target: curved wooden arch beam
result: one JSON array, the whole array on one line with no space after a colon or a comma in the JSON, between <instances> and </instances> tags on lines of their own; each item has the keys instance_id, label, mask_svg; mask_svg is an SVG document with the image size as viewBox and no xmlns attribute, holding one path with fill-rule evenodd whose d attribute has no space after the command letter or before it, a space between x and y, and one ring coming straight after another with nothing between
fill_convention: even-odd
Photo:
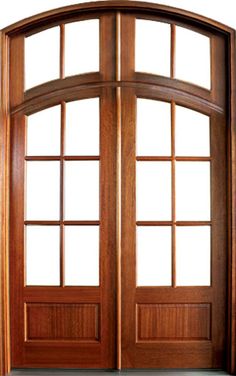
<instances>
[{"instance_id":1,"label":"curved wooden arch beam","mask_svg":"<svg viewBox=\"0 0 236 376\"><path fill-rule=\"evenodd\" d=\"M144 12L150 15L158 15L162 17L173 17L174 20L191 24L191 26L198 26L208 30L218 30L227 34L235 31L233 29L221 23L195 13L176 8L158 4L145 2L131 1L123 0L125 1L102 1L85 3L68 6L55 9L45 12L36 15L20 21L9 26L3 29L3 33L9 35L21 33L38 32L38 28L47 28L61 21L71 22L71 18L76 17L82 14L88 14L92 12L120 11L127 11Z\"/></svg>"}]
</instances>

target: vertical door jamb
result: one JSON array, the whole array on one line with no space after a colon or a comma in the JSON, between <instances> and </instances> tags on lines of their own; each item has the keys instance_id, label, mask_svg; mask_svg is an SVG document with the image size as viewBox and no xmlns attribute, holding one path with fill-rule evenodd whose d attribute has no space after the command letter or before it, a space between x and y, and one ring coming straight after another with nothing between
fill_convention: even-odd
<instances>
[{"instance_id":1,"label":"vertical door jamb","mask_svg":"<svg viewBox=\"0 0 236 376\"><path fill-rule=\"evenodd\" d=\"M228 123L228 143L227 147L228 161L228 206L229 210L228 223L229 230L228 251L228 321L227 344L227 371L232 374L236 374L236 104L235 106L236 100L236 31L231 30L228 40L228 57L229 61L228 70L228 76L227 76L229 88L228 93L228 106L229 110Z\"/></svg>"},{"instance_id":2,"label":"vertical door jamb","mask_svg":"<svg viewBox=\"0 0 236 376\"><path fill-rule=\"evenodd\" d=\"M0 31L0 77L1 81L0 86L0 167L1 165L0 172L0 376L3 376L10 372L10 357L9 318L9 290L8 273L9 257L8 252L9 206L9 125L9 97L8 74L8 38L6 34Z\"/></svg>"}]
</instances>

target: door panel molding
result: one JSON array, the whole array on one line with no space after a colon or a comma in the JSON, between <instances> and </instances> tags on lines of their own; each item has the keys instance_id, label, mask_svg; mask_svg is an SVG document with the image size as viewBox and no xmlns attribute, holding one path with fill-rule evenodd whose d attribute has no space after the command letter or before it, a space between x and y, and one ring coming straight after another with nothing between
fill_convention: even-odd
<instances>
[{"instance_id":1,"label":"door panel molding","mask_svg":"<svg viewBox=\"0 0 236 376\"><path fill-rule=\"evenodd\" d=\"M168 102L172 101L203 112L222 124L222 118L226 118L227 156L227 179L222 179L227 182L228 210L226 221L228 229L227 266L228 295L227 318L227 371L236 374L236 197L236 111L235 107L236 95L236 62L235 30L217 22L189 12L157 4L131 1L110 1L79 4L57 9L34 16L3 29L0 33L0 61L1 75L0 98L0 144L1 148L0 159L0 203L1 209L0 222L1 226L0 243L0 375L6 375L11 370L10 351L10 310L9 297L10 293L9 278L9 222L10 166L10 134L15 122L19 125L23 120L24 114L28 115L63 101L96 96L100 93L114 110L106 113L106 124L114 122L112 113L117 115L117 97L115 89L122 94L122 123L126 123L128 127L132 127L135 107L132 97L138 96L159 98ZM177 80L169 78L134 71L134 46L123 42L129 34L131 43L134 36L134 23L136 15L144 19L151 19L187 27L211 37L212 67L212 76L221 78L214 81L211 91ZM64 78L64 61L63 57L64 45L63 35L64 31L63 24L77 20L89 19L99 17L101 24L101 31L100 47L102 52L108 42L110 47L105 54L101 53L100 72L86 74ZM24 37L56 25L60 25L61 35L60 79L40 85L24 92L23 85ZM144 291L142 287L137 288L136 293L131 292L134 275L126 270L129 257L131 263L135 258L132 233L124 233L121 243L122 251L127 245L127 237L131 245L126 262L122 264L123 271L128 273L127 280L122 282L130 293L130 303L135 303L136 299L143 304L150 304L147 294L155 304L155 294L151 288ZM120 168L117 164L117 120L110 140L114 146L115 153L112 164L107 163L107 150L104 145L103 156L107 174ZM133 184L129 185L127 177L130 173L134 174L132 162L121 166L122 188L126 194L135 195ZM115 362L113 354L116 350L120 360L120 337L118 333L118 344L110 343L101 355L104 361L107 357ZM111 217L114 229L118 220L111 207L124 206L128 196L123 196L121 203L113 197L113 205L105 210L104 217ZM118 57L117 34L121 30L121 77L118 83L116 73ZM135 154L135 139L131 137L124 140L122 153ZM104 291L102 294L105 302L104 313L113 304L114 314L116 303L112 294ZM122 337L128 333L132 336L132 329L127 320L123 320ZM131 200L126 219L133 223L134 202ZM28 288L25 300L31 302L34 295L41 292ZM192 305L200 302L191 301L192 291L191 287L185 287L185 293ZM159 292L164 304L168 288L162 287ZM146 363L141 351L142 343L136 353L140 362ZM83 302L91 302L86 289L80 289L84 297ZM68 301L73 300L76 293L72 287ZM205 354L211 351L207 340L204 344ZM219 239L222 239L220 223L216 224ZM92 299L94 305L99 301L99 292L95 291L96 298ZM213 194L220 198L222 185ZM120 12L121 26L117 26L117 12ZM105 269L111 267L106 259L102 260ZM114 180L112 189L117 193L119 189ZM116 238L112 243L115 250L119 244ZM110 199L108 190L104 187L104 196ZM114 329L116 323L111 319L109 326ZM204 299L205 291L203 289L201 303L209 301ZM228 60L224 71L222 67L225 61L225 55ZM114 272L112 286L116 285L116 277ZM125 364L132 364L128 354ZM207 329L202 328L202 332L207 338ZM54 295L53 286L50 292L52 300ZM215 145L214 154L217 155L218 150ZM172 59L175 51L172 44ZM148 362L147 367L156 366ZM213 169L219 169L217 162ZM109 254L108 243L105 251ZM118 360L116 367L122 366ZM175 35L173 26L171 35ZM107 177L103 175L102 182ZM130 351L128 342L126 348ZM216 268L218 262L215 258Z\"/></svg>"}]
</instances>

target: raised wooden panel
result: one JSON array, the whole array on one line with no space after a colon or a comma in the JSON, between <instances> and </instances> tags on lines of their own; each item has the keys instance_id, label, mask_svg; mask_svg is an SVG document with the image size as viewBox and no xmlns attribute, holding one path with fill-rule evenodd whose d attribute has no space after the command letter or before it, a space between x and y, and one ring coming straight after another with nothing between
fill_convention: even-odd
<instances>
[{"instance_id":1,"label":"raised wooden panel","mask_svg":"<svg viewBox=\"0 0 236 376\"><path fill-rule=\"evenodd\" d=\"M99 304L56 304L48 303L44 304L38 303L30 303L26 305L26 340L72 340L95 341L99 340Z\"/></svg>"},{"instance_id":2,"label":"raised wooden panel","mask_svg":"<svg viewBox=\"0 0 236 376\"><path fill-rule=\"evenodd\" d=\"M137 341L174 340L210 340L211 334L210 328L211 326L211 304L137 304Z\"/></svg>"}]
</instances>

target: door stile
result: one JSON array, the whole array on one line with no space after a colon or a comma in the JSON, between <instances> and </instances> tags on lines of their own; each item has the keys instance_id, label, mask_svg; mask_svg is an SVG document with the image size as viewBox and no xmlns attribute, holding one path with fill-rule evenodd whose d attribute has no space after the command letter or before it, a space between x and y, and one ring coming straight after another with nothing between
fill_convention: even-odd
<instances>
[{"instance_id":1,"label":"door stile","mask_svg":"<svg viewBox=\"0 0 236 376\"><path fill-rule=\"evenodd\" d=\"M117 217L117 232L116 237L117 241L116 245L117 259L117 310L116 314L117 320L117 351L116 368L121 371L122 365L122 351L121 346L122 336L121 332L122 324L121 314L122 306L121 308L122 300L121 271L121 205L121 124L122 126L121 115L122 108L121 103L121 87L117 85L116 90L117 118L117 156L116 154L117 162L117 180L116 187L117 201L116 205ZM120 60L121 54L121 15L119 11L116 14L116 81L118 84L121 79L121 64Z\"/></svg>"},{"instance_id":2,"label":"door stile","mask_svg":"<svg viewBox=\"0 0 236 376\"><path fill-rule=\"evenodd\" d=\"M135 156L136 152L135 131L135 100L134 89L128 88L122 90L122 100L121 104L122 112L121 116L122 122L122 129L121 134L122 144L121 148L122 152L122 165L121 170L122 188L122 199L121 203L122 213L121 247L122 251L121 263L122 273L122 354L122 368L133 368L134 365L132 361L134 348L131 344L135 342L135 321L134 319L136 315L135 310L135 268L136 264L135 257L135 248L136 244L135 237L135 188Z\"/></svg>"},{"instance_id":3,"label":"door stile","mask_svg":"<svg viewBox=\"0 0 236 376\"><path fill-rule=\"evenodd\" d=\"M10 161L11 165L10 170L10 231L9 252L10 258L9 262L10 274L10 300L15 294L15 302L19 308L19 315L17 318L17 312L14 308L11 299L10 302L11 335L11 364L14 364L17 358L23 356L23 348L21 344L24 339L24 335L23 331L19 332L19 321L23 323L25 319L24 314L23 292L22 287L24 284L24 255L17 252L13 258L11 257L18 244L24 244L24 162L25 140L25 118L22 112L11 116L11 138ZM20 104L24 99L24 37L21 35L11 40L10 49L10 57L11 61L10 70L10 106L11 110ZM13 339L13 332L20 334ZM15 217L11 215L13 208ZM14 284L11 282L14 275ZM13 176L13 170L17 172Z\"/></svg>"}]
</instances>

